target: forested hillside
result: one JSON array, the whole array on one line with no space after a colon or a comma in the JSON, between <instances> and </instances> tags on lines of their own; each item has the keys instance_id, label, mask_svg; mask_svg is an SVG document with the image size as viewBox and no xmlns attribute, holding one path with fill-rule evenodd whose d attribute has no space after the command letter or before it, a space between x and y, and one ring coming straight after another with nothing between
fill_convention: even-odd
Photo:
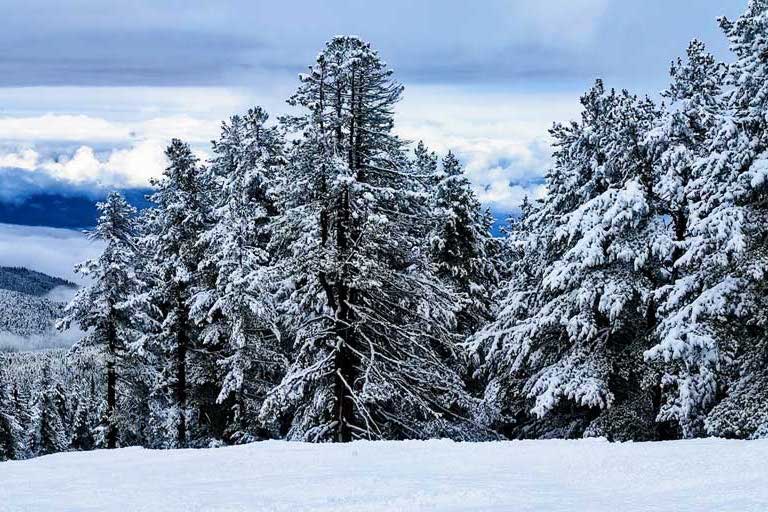
<instances>
[{"instance_id":1,"label":"forested hillside","mask_svg":"<svg viewBox=\"0 0 768 512\"><path fill-rule=\"evenodd\" d=\"M76 288L75 284L60 278L51 276L21 267L0 267L0 290L8 290L17 292L28 295L39 296L45 295L57 287Z\"/></svg>"},{"instance_id":2,"label":"forested hillside","mask_svg":"<svg viewBox=\"0 0 768 512\"><path fill-rule=\"evenodd\" d=\"M768 436L768 357L766 273L768 269L768 0L752 0L739 20L719 20L734 53L731 62L718 62L698 40L671 66L669 83L658 102L597 80L581 99L581 119L552 126L553 162L546 174L547 195L524 202L521 218L510 219L504 239L490 236L491 215L479 202L454 153L437 156L424 145L395 136L395 107L405 90L371 45L356 37L338 36L326 43L288 100L292 113L273 122L260 106L224 121L208 162L199 161L188 144L175 138L166 149L168 168L154 183L149 208L138 214L118 192L99 205L100 222L91 235L106 246L101 256L78 267L88 282L66 309L61 327L78 326L87 334L71 350L74 363L85 350L99 353L98 378L86 412L98 446L196 447L268 439L338 442L357 440L452 438L456 440L605 437L610 440L654 440L714 436L751 439ZM8 381L0 387L0 446L19 446L19 416L43 414L57 384L48 373L37 400L14 405ZM51 450L77 447L60 408L57 423L45 423L58 441Z\"/></svg>"},{"instance_id":3,"label":"forested hillside","mask_svg":"<svg viewBox=\"0 0 768 512\"><path fill-rule=\"evenodd\" d=\"M20 336L40 335L49 332L55 332L55 323L62 315L64 308L64 304L41 297L0 289L0 333L5 332Z\"/></svg>"}]
</instances>

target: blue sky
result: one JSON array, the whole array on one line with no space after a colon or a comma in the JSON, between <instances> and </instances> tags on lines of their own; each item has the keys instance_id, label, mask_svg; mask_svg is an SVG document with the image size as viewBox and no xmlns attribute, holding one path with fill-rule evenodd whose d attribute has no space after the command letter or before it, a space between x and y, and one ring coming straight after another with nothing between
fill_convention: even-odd
<instances>
[{"instance_id":1,"label":"blue sky","mask_svg":"<svg viewBox=\"0 0 768 512\"><path fill-rule=\"evenodd\" d=\"M542 176L549 162L547 131L552 122L578 116L578 97L599 76L611 86L652 94L664 87L670 60L683 53L690 38L702 38L719 57L727 59L727 45L716 24L717 16L737 17L747 0L486 0L474 2L460 0L318 1L134 1L112 2L95 1L5 0L0 25L0 202L22 202L42 190L71 195L96 195L105 187L142 187L164 167L162 149L171 136L186 138L204 158L221 119L259 103L276 114L286 110L284 102L296 84L296 75L309 65L327 38L336 34L356 34L371 41L406 86L405 100L400 104L397 131L410 140L422 139L439 152L454 151L462 158L482 200L499 214L513 210L523 196L542 194Z\"/></svg>"}]
</instances>

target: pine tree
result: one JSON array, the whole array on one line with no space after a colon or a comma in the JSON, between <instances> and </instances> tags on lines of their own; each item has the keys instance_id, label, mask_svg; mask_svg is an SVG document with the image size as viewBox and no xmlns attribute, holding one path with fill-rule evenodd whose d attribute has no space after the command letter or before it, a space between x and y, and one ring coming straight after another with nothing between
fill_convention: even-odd
<instances>
[{"instance_id":1,"label":"pine tree","mask_svg":"<svg viewBox=\"0 0 768 512\"><path fill-rule=\"evenodd\" d=\"M491 297L498 280L495 262L498 253L496 244L490 234L493 219L489 211L484 210L476 198L457 158L450 151L442 163L442 171L435 174L435 183L432 193L432 212L436 222L429 238L429 248L432 259L437 268L437 275L462 295L464 303L458 317L458 329L461 334L472 333L489 318Z\"/></svg>"},{"instance_id":2,"label":"pine tree","mask_svg":"<svg viewBox=\"0 0 768 512\"><path fill-rule=\"evenodd\" d=\"M72 435L69 444L72 449L85 451L94 449L96 446L96 436L94 435L97 429L98 421L95 416L95 405L91 395L81 391L77 399L72 428ZM115 417L108 414L105 423L107 427L106 443L108 448L112 448L115 446L109 446L112 436L110 432L114 430Z\"/></svg>"},{"instance_id":3,"label":"pine tree","mask_svg":"<svg viewBox=\"0 0 768 512\"><path fill-rule=\"evenodd\" d=\"M657 115L653 104L624 92L606 91L600 80L582 99L584 110L580 124L556 125L551 132L555 140L554 168L547 174L548 197L526 220L526 237L523 257L497 311L496 319L475 337L474 347L490 380L487 394L493 410L520 415L519 400L533 400L531 411L540 418L555 416L544 429L563 428L558 435L605 435L620 438L645 438L654 416L647 396L633 396L643 379L640 356L645 342L641 335L654 320L654 306L650 298L656 280L653 250L650 241L660 221L654 211L654 177L652 159L643 142ZM615 431L610 429L614 413L637 418L636 425L626 425ZM624 410L638 405L644 410ZM565 416L565 425L556 417Z\"/></svg>"},{"instance_id":4,"label":"pine tree","mask_svg":"<svg viewBox=\"0 0 768 512\"><path fill-rule=\"evenodd\" d=\"M75 351L92 346L103 348L106 361L106 448L115 448L118 443L117 409L118 399L118 368L132 336L130 309L125 306L134 286L133 263L137 256L135 249L135 211L118 192L112 192L106 201L98 204L100 216L96 229L89 234L90 239L103 242L106 246L100 257L79 265L76 270L89 278L89 284L78 291L77 295L67 307L60 328L68 329L73 322L88 334L71 349Z\"/></svg>"},{"instance_id":5,"label":"pine tree","mask_svg":"<svg viewBox=\"0 0 768 512\"><path fill-rule=\"evenodd\" d=\"M196 293L192 316L205 325L202 336L208 346L224 339L224 346L219 365L224 367L225 372L217 400L220 404L232 399L235 414L227 428L229 437L238 440L251 439L261 402L268 389L277 382L285 366L278 315L272 302L268 246L270 238L270 218L276 213L270 187L281 162L281 138L276 128L266 126L268 116L262 108L250 109L245 117L235 116L223 128L220 140L213 145L216 156L210 169L216 178L217 202L214 208L212 224L201 237L208 250L200 266L210 269L215 277L211 288L203 288Z\"/></svg>"},{"instance_id":6,"label":"pine tree","mask_svg":"<svg viewBox=\"0 0 768 512\"><path fill-rule=\"evenodd\" d=\"M16 409L11 392L11 388L6 380L5 371L0 371L0 462L10 460L19 459L23 456L22 428L17 418Z\"/></svg>"},{"instance_id":7,"label":"pine tree","mask_svg":"<svg viewBox=\"0 0 768 512\"><path fill-rule=\"evenodd\" d=\"M685 312L680 310L680 299L695 290L690 286L696 281L707 280L711 267L691 266L686 252L696 241L697 220L695 216L696 200L702 180L700 160L708 156L712 135L723 107L721 99L721 89L724 67L707 53L702 43L694 41L689 45L686 62L679 58L671 67L671 85L662 95L668 103L656 129L649 135L649 144L660 154L657 163L659 177L656 188L660 212L670 219L668 230L660 231L654 243L658 248L662 265L662 279L655 295L659 302L660 321L656 327L658 344L645 354L650 360L665 359L670 360L673 352L686 361L681 364L693 371L677 377L674 371L665 373L662 379L664 400L657 419L661 422L674 422L680 425L685 436L693 435L702 428L703 412L714 401L714 386L707 371L697 377L693 375L695 363L689 358L697 349L685 356L679 344L688 338L694 339L703 333Z\"/></svg>"},{"instance_id":8,"label":"pine tree","mask_svg":"<svg viewBox=\"0 0 768 512\"><path fill-rule=\"evenodd\" d=\"M370 45L354 37L336 37L328 43L290 101L306 113L286 120L288 126L302 134L291 150L280 193L285 210L274 225L275 236L269 246L277 256L276 271L281 275L290 299L283 307L296 335L292 364L281 384L270 393L261 411L264 420L288 418L290 439L347 441L357 438L391 438L470 435L456 418L471 405L452 363L456 351L449 330L454 324L453 296L432 274L415 232L428 226L427 204L402 148L402 142L391 133L394 123L393 109L403 90Z\"/></svg>"},{"instance_id":9,"label":"pine tree","mask_svg":"<svg viewBox=\"0 0 768 512\"><path fill-rule=\"evenodd\" d=\"M768 173L765 164L768 102L766 88L768 42L764 36L768 22L768 4L762 0L752 0L744 15L734 22L722 18L721 25L731 43L736 59L729 67L726 80L729 91L707 138L707 148L695 164L689 204L690 220L684 250L676 262L681 274L673 285L664 290L665 316L659 342L646 357L669 361L669 371L665 383L670 392L662 413L679 422L686 438L706 432L723 436L747 437L758 435L768 429L768 410L763 406L766 398L765 294L764 276L768 267L766 259L766 188ZM726 398L716 405L719 395L726 394Z\"/></svg>"},{"instance_id":10,"label":"pine tree","mask_svg":"<svg viewBox=\"0 0 768 512\"><path fill-rule=\"evenodd\" d=\"M154 206L146 215L142 247L151 255L147 270L147 294L143 301L155 323L142 341L144 352L149 353L159 368L152 403L157 445L183 447L188 445L192 410L190 406L189 380L189 352L198 346L198 333L190 317L190 305L193 301L199 264L205 248L198 243L209 221L210 206L204 175L200 170L198 161L187 144L175 138L166 150L169 165L161 179L153 182L156 191L149 197Z\"/></svg>"},{"instance_id":11,"label":"pine tree","mask_svg":"<svg viewBox=\"0 0 768 512\"><path fill-rule=\"evenodd\" d=\"M55 453L66 450L68 446L68 441L59 406L62 402L62 398L56 384L52 378L47 362L42 370L42 374L33 399L29 448L32 455L37 456Z\"/></svg>"}]
</instances>

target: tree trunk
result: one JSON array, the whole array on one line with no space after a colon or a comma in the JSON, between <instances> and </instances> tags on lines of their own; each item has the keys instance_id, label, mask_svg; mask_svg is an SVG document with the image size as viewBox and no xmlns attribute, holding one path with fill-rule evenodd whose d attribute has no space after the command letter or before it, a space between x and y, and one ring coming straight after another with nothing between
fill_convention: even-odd
<instances>
[{"instance_id":1,"label":"tree trunk","mask_svg":"<svg viewBox=\"0 0 768 512\"><path fill-rule=\"evenodd\" d=\"M350 347L354 342L354 332L351 326L351 312L349 306L349 289L345 282L346 272L343 266L339 271L336 283L336 298L337 306L335 330L339 343L335 360L335 381L336 415L337 425L336 442L348 442L352 440L351 426L354 412L354 402L350 387L354 385L354 360ZM349 207L349 193L346 189L341 195L336 225L336 239L338 254L343 262L349 249L348 239Z\"/></svg>"},{"instance_id":2,"label":"tree trunk","mask_svg":"<svg viewBox=\"0 0 768 512\"><path fill-rule=\"evenodd\" d=\"M187 443L187 420L186 416L187 400L187 374L186 361L189 342L186 329L187 316L183 304L180 308L180 315L177 333L176 370L175 396L179 413L179 417L177 427L177 443L178 447L186 447Z\"/></svg>"},{"instance_id":3,"label":"tree trunk","mask_svg":"<svg viewBox=\"0 0 768 512\"><path fill-rule=\"evenodd\" d=\"M108 330L107 379L107 426L106 441L108 449L113 449L117 447L117 437L116 412L116 384L117 378L115 365L116 337L114 322L111 320Z\"/></svg>"},{"instance_id":4,"label":"tree trunk","mask_svg":"<svg viewBox=\"0 0 768 512\"><path fill-rule=\"evenodd\" d=\"M116 413L116 373L114 360L110 360L107 364L107 413L108 421L106 441L107 441L107 448L112 449L117 447L117 428L115 415Z\"/></svg>"},{"instance_id":5,"label":"tree trunk","mask_svg":"<svg viewBox=\"0 0 768 512\"><path fill-rule=\"evenodd\" d=\"M675 242L681 242L685 241L688 225L687 213L685 208L681 208L674 214ZM674 248L672 256L672 281L675 281L679 276L679 271L675 265L675 264L685 252L680 246Z\"/></svg>"}]
</instances>

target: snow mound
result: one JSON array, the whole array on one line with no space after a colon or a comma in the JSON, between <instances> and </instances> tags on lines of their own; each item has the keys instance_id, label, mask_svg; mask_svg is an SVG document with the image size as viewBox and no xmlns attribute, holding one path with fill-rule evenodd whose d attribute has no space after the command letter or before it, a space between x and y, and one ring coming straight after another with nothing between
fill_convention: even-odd
<instances>
[{"instance_id":1,"label":"snow mound","mask_svg":"<svg viewBox=\"0 0 768 512\"><path fill-rule=\"evenodd\" d=\"M457 443L448 441L404 442L360 442L344 445L319 445L273 441L220 449L157 451L134 448L116 450L58 454L31 460L0 463L0 511L182 511L186 512L283 511L363 512L384 511L541 511L545 512L758 511L768 510L768 441L735 441L705 439L673 442L612 444L602 440Z\"/></svg>"}]
</instances>

